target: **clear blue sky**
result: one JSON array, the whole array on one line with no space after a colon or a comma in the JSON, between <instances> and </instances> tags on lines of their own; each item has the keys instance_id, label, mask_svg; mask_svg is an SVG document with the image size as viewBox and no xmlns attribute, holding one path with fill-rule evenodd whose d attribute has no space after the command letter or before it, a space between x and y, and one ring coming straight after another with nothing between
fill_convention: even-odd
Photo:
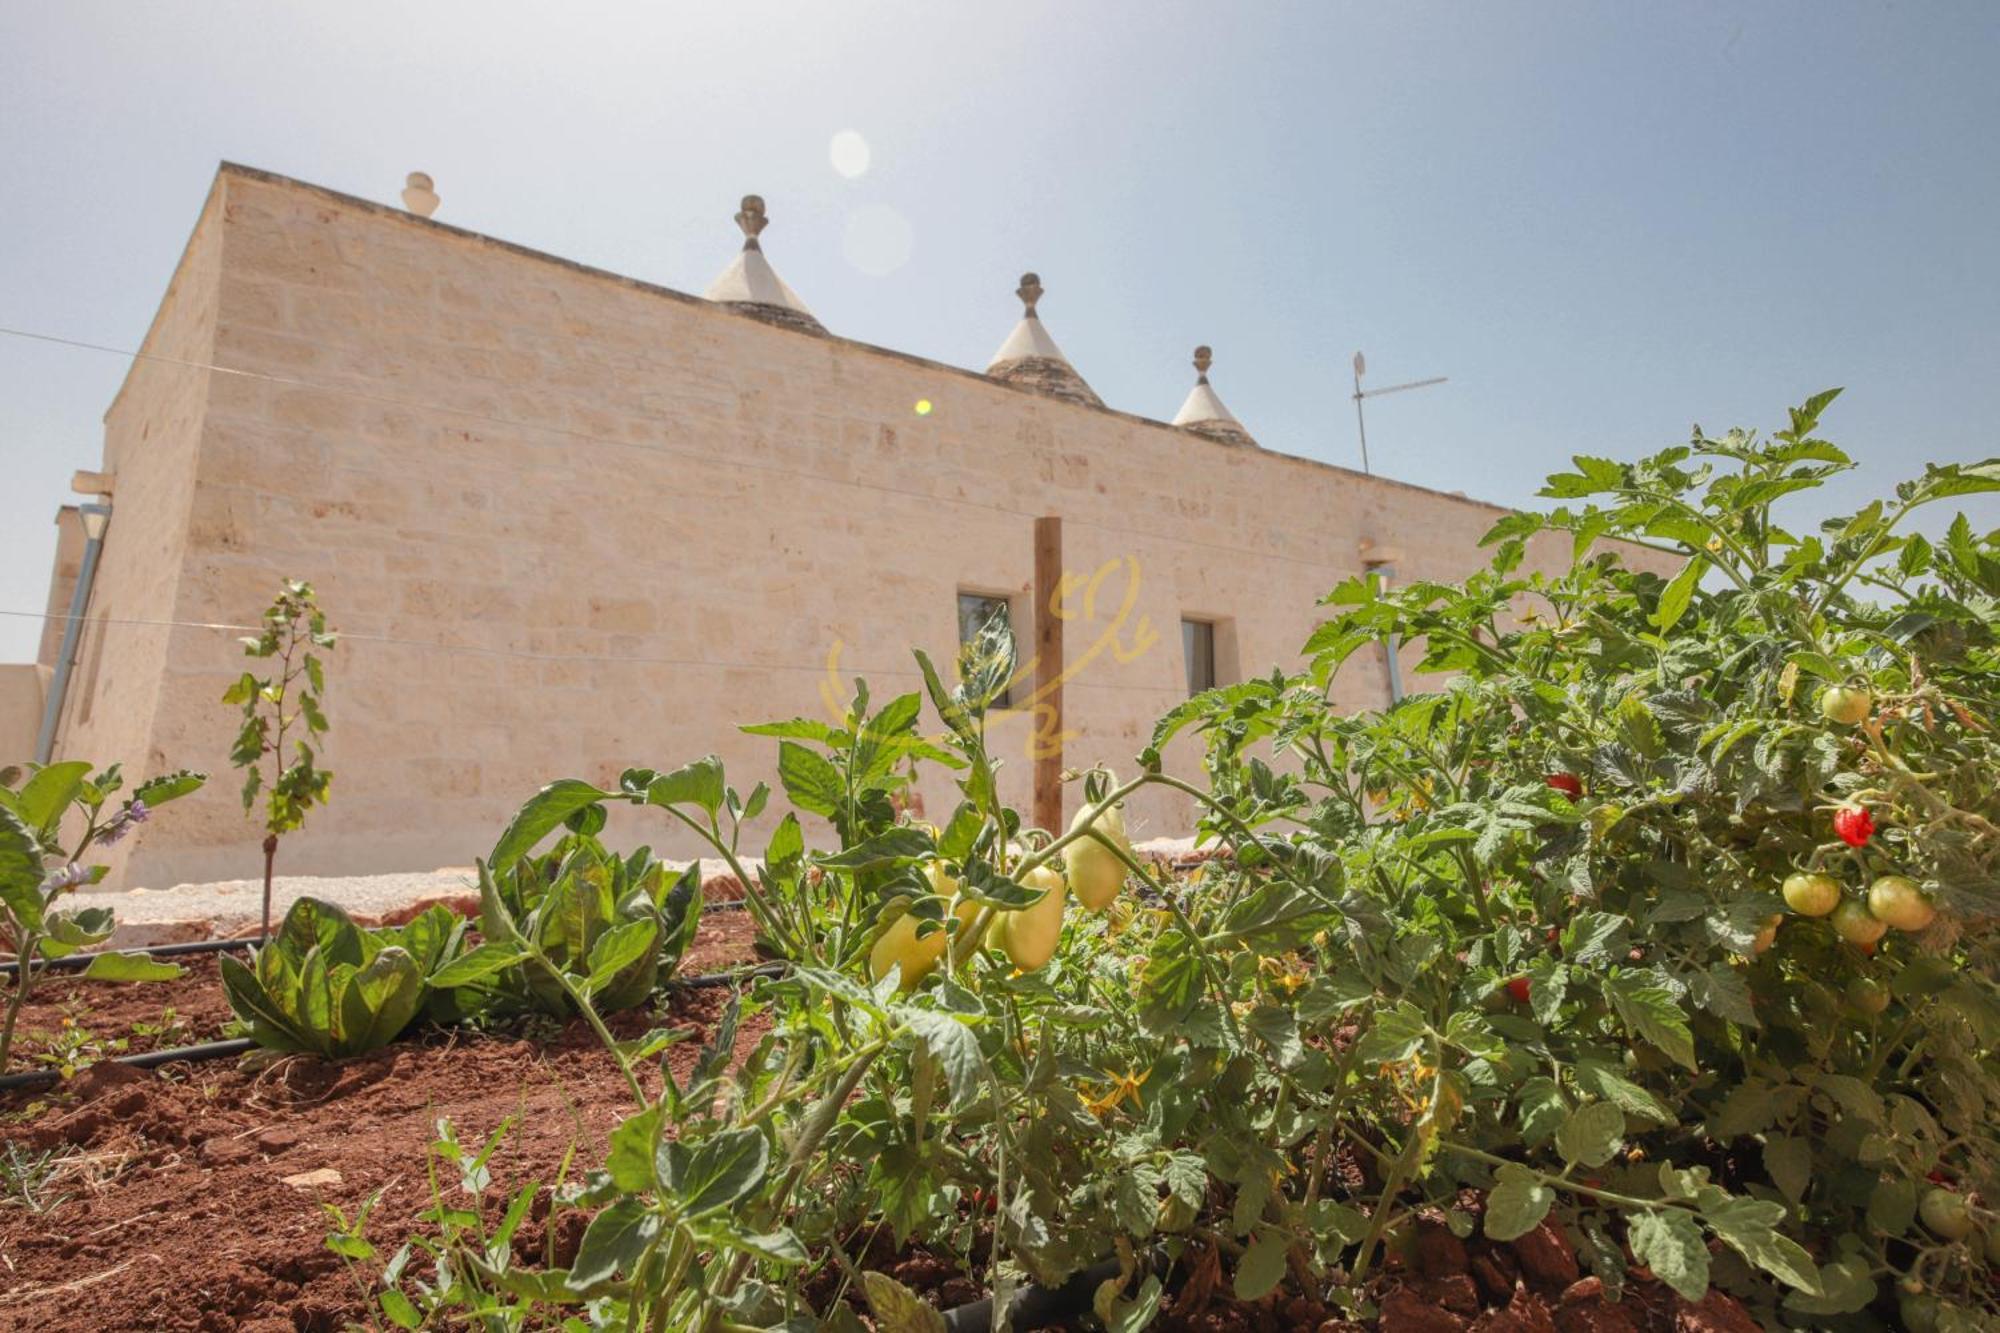
<instances>
[{"instance_id":1,"label":"clear blue sky","mask_svg":"<svg viewBox=\"0 0 2000 1333\"><path fill-rule=\"evenodd\" d=\"M1347 362L1365 348L1376 384L1446 373L1449 385L1382 400L1369 418L1379 472L1518 504L1574 451L1626 455L1684 439L1688 426L1767 425L1819 387L1849 386L1827 429L1866 465L1830 502L1844 508L1929 461L2000 454L2000 6L1990 3L1516 4L924 3L530 5L0 2L0 323L128 347L139 342L221 158L391 202L412 168L437 177L441 219L622 273L698 292L732 254L736 197L762 191L774 215L766 249L830 330L959 365L982 368L1018 311L1010 292L1025 267L1045 278L1044 318L1075 363L1112 406L1166 418L1185 394L1191 345L1213 343L1217 389L1265 446L1348 464L1357 458ZM100 418L125 370L116 359L0 338L0 609L40 609L68 474L99 460ZM834 170L828 144L843 129L865 138L872 161L858 178ZM36 625L0 619L0 661L31 656ZM1976 520L2000 524L2000 507L1979 497Z\"/></svg>"}]
</instances>

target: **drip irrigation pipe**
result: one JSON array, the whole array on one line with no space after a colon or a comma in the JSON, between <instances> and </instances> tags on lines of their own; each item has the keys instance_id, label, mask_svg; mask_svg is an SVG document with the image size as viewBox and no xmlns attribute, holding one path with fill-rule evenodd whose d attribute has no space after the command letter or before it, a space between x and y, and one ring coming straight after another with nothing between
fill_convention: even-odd
<instances>
[{"instance_id":1,"label":"drip irrigation pipe","mask_svg":"<svg viewBox=\"0 0 2000 1333\"><path fill-rule=\"evenodd\" d=\"M171 1063L213 1060L244 1054L254 1048L255 1043L247 1038L224 1040L118 1057L111 1062L135 1068L152 1068ZM38 1088L59 1082L60 1071L53 1069L38 1069L0 1077L0 1092Z\"/></svg>"},{"instance_id":2,"label":"drip irrigation pipe","mask_svg":"<svg viewBox=\"0 0 2000 1333\"><path fill-rule=\"evenodd\" d=\"M247 1038L237 1038L117 1057L112 1062L136 1068L153 1068L167 1063L207 1061L241 1055L255 1048L255 1042ZM753 967L668 979L669 987L692 989L732 986L754 978L780 976L789 964L771 963ZM60 1082L60 1071L53 1069L38 1069L0 1076L0 1092L39 1088ZM243 947L257 942L253 940L200 942L207 945L223 947ZM164 946L155 953L168 949L183 953L196 951L192 945Z\"/></svg>"},{"instance_id":3,"label":"drip irrigation pipe","mask_svg":"<svg viewBox=\"0 0 2000 1333\"><path fill-rule=\"evenodd\" d=\"M1096 1291L1104 1282L1120 1277L1121 1264L1113 1258L1076 1273L1056 1288L1030 1284L1016 1291L1007 1311L1008 1328L1070 1327L1092 1314ZM993 1297L989 1296L943 1312L943 1325L947 1333L985 1333L993 1327ZM1139 1274L1159 1271L1165 1261L1163 1252L1155 1248L1140 1256Z\"/></svg>"},{"instance_id":4,"label":"drip irrigation pipe","mask_svg":"<svg viewBox=\"0 0 2000 1333\"><path fill-rule=\"evenodd\" d=\"M116 956L166 958L224 952L250 948L260 942L256 937L209 940L137 947L124 950L101 950L71 954L41 962L36 969L36 975L86 968L94 958L107 955ZM704 914L745 909L745 899L705 901L701 910ZM0 963L0 977L13 977L21 966L17 959Z\"/></svg>"}]
</instances>

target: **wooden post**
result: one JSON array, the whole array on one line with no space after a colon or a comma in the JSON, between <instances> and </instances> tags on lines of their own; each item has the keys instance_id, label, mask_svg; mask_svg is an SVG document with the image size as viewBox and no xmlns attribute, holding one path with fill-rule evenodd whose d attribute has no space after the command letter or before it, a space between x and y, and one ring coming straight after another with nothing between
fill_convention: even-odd
<instances>
[{"instance_id":1,"label":"wooden post","mask_svg":"<svg viewBox=\"0 0 2000 1333\"><path fill-rule=\"evenodd\" d=\"M1062 790L1063 754L1061 736L1064 723L1062 684L1064 665L1063 621L1057 612L1061 595L1062 563L1061 519L1055 515L1036 518L1034 526L1036 686L1038 712L1034 722L1033 799L1033 823L1058 835L1064 830Z\"/></svg>"}]
</instances>

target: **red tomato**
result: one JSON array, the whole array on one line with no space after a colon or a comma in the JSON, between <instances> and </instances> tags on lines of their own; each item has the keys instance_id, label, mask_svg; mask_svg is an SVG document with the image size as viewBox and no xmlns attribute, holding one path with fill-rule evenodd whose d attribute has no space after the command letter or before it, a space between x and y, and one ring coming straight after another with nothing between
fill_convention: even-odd
<instances>
[{"instance_id":1,"label":"red tomato","mask_svg":"<svg viewBox=\"0 0 2000 1333\"><path fill-rule=\"evenodd\" d=\"M1518 976L1506 982L1506 987L1510 995L1517 1003L1528 1004L1531 993L1531 980L1524 976Z\"/></svg>"},{"instance_id":2,"label":"red tomato","mask_svg":"<svg viewBox=\"0 0 2000 1333\"><path fill-rule=\"evenodd\" d=\"M1869 842L1875 831L1875 825L1868 810L1862 807L1849 805L1838 808L1833 815L1833 829L1842 841L1853 847L1861 847Z\"/></svg>"},{"instance_id":3,"label":"red tomato","mask_svg":"<svg viewBox=\"0 0 2000 1333\"><path fill-rule=\"evenodd\" d=\"M1581 781L1575 774L1563 772L1548 775L1545 779L1545 783L1549 788L1563 793L1571 800L1579 799L1582 795L1583 789Z\"/></svg>"}]
</instances>

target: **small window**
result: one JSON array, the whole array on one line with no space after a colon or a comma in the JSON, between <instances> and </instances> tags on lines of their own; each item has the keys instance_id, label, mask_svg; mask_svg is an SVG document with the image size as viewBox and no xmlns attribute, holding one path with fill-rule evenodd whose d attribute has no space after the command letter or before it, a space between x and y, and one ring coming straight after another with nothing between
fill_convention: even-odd
<instances>
[{"instance_id":1,"label":"small window","mask_svg":"<svg viewBox=\"0 0 2000 1333\"><path fill-rule=\"evenodd\" d=\"M965 654L976 642L982 630L997 619L999 625L1012 632L1009 600L1002 596L961 592L958 596L958 630L962 665ZM1011 707L1011 685L1004 688L991 701L990 707L1003 709Z\"/></svg>"},{"instance_id":2,"label":"small window","mask_svg":"<svg viewBox=\"0 0 2000 1333\"><path fill-rule=\"evenodd\" d=\"M1181 621L1188 693L1192 696L1216 687L1215 624L1207 621L1184 619Z\"/></svg>"}]
</instances>

